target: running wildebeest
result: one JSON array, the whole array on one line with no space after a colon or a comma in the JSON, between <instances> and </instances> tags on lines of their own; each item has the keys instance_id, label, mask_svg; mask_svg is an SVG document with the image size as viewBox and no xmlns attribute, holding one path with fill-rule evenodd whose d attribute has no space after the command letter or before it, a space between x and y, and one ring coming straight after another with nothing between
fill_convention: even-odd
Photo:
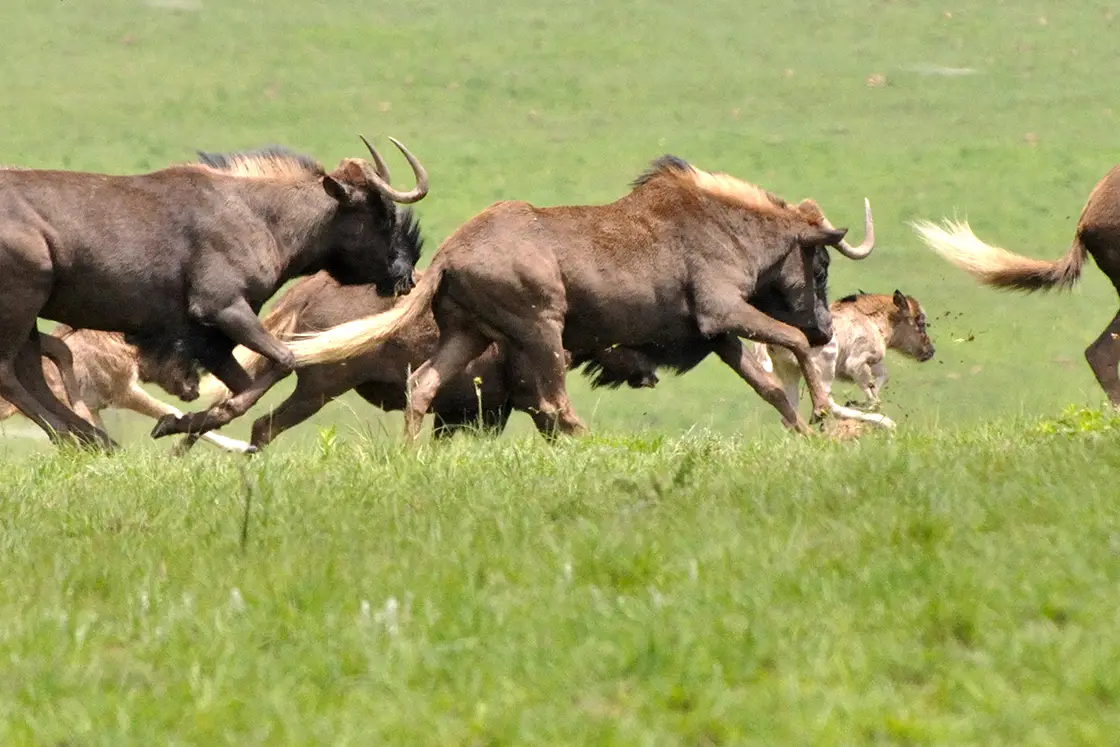
<instances>
[{"instance_id":1,"label":"running wildebeest","mask_svg":"<svg viewBox=\"0 0 1120 747\"><path fill-rule=\"evenodd\" d=\"M341 362L314 364L296 369L297 385L289 397L273 410L257 419L252 426L251 446L261 449L283 432L311 417L329 402L352 389L372 405L387 411L403 410L407 403L406 387L409 371L417 368L435 352L440 334L430 311L413 320L379 346L359 356ZM493 344L443 387L431 404L436 438L451 436L462 429L502 432L512 411L509 376L503 347ZM356 285L342 286L323 272L297 282L280 297L261 323L278 338L326 329L339 324L389 310L404 299L389 299L378 295L372 287ZM657 360L640 351L617 347L604 350L571 363L572 368L586 362L583 373L592 377L592 386L652 388L657 384ZM255 388L263 393L290 373L239 346L234 352L245 369L261 384ZM765 289L751 298L752 303L766 313L781 318L789 313L788 301L776 291ZM229 394L209 376L203 383L204 394L218 394L217 405ZM826 293L827 272L820 268L815 278L820 295ZM197 437L187 435L176 451L189 450ZM397 224L401 233L418 230L410 220Z\"/></svg>"},{"instance_id":2,"label":"running wildebeest","mask_svg":"<svg viewBox=\"0 0 1120 747\"><path fill-rule=\"evenodd\" d=\"M140 386L140 382L158 382L169 391L183 390L183 382L167 380L164 374L174 375L174 371L162 371L140 356L136 348L126 342L120 333L83 329L75 330L61 324L40 339L44 355L44 376L54 395L73 409L76 414L101 429L106 429L99 414L106 409L125 409L153 418L169 414L182 415L178 409L153 397ZM208 431L200 437L226 450L242 453L250 450L249 444ZM9 403L0 398L0 420L7 419L18 411ZM67 350L64 356L58 356L58 347Z\"/></svg>"},{"instance_id":3,"label":"running wildebeest","mask_svg":"<svg viewBox=\"0 0 1120 747\"><path fill-rule=\"evenodd\" d=\"M917 300L896 290L893 295L859 293L842 298L831 305L834 335L826 345L813 348L813 357L829 395L830 408L837 417L869 422L885 428L895 428L894 420L877 412L866 412L837 404L830 393L836 379L856 383L867 398L866 406L873 411L879 410L881 390L889 378L884 362L887 349L893 349L920 362L925 362L933 358L935 349L928 335L925 313ZM768 372L772 370L781 382L792 405L798 407L801 372L796 360L785 349L761 345L755 349L763 366Z\"/></svg>"},{"instance_id":4,"label":"running wildebeest","mask_svg":"<svg viewBox=\"0 0 1120 747\"><path fill-rule=\"evenodd\" d=\"M515 409L529 411L542 434L579 433L587 429L571 409L565 387L566 349L574 360L613 347L663 351L663 360L678 350L711 349L776 408L788 426L809 434L808 425L790 405L778 383L761 368L740 337L791 348L805 372L816 415L828 414L827 397L810 359L810 342L802 330L771 318L747 302L759 286L780 283L808 327L815 324L826 341L832 330L827 304L815 293L814 270L831 245L855 260L869 255L874 243L869 203L865 215L867 237L858 248L845 243L846 229L835 229L811 199L792 205L765 190L725 174L704 172L671 155L656 160L627 195L608 205L538 208L524 202L505 201L495 204L459 228L445 241L414 291L389 312L341 325L290 345L299 365L349 359L372 349L431 308L441 333L436 353L410 376L406 428L410 440L416 438L424 415L442 387L494 342L508 347Z\"/></svg>"},{"instance_id":5,"label":"running wildebeest","mask_svg":"<svg viewBox=\"0 0 1120 747\"><path fill-rule=\"evenodd\" d=\"M1053 261L1039 260L1015 254L1005 249L985 243L975 236L967 222L945 221L943 227L924 220L912 224L922 240L932 249L951 263L962 268L985 284L999 288L1032 291L1070 288L1078 281L1087 254L1092 256L1101 270L1120 293L1120 166L1116 166L1100 180L1091 192L1079 218L1071 245L1065 256ZM1087 361L1100 385L1114 407L1120 407L1120 311L1085 352Z\"/></svg>"},{"instance_id":6,"label":"running wildebeest","mask_svg":"<svg viewBox=\"0 0 1120 747\"><path fill-rule=\"evenodd\" d=\"M43 377L36 316L82 328L119 331L150 360L175 360L185 372L196 372L199 365L215 374L238 397L251 394L251 380L231 354L239 343L289 369L295 363L289 349L262 328L256 311L287 279L325 270L344 283L372 283L384 294L410 290L414 257L388 253L398 203L415 203L427 194L427 176L419 162L394 139L415 173L418 185L405 193L392 188L382 159L367 141L373 162L347 158L330 174L313 159L279 148L225 155L203 155L211 164L180 164L147 174L122 176L51 170L0 170L0 394L58 441L71 436L82 443L115 446L103 430L83 420L53 395ZM160 420L153 436L182 432L200 433L224 424L205 411Z\"/></svg>"}]
</instances>

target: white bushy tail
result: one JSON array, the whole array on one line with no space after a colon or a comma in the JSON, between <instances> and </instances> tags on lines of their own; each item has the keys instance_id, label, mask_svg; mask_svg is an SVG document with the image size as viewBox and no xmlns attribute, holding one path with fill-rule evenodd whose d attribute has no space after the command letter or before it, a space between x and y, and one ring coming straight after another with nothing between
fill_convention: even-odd
<instances>
[{"instance_id":1,"label":"white bushy tail","mask_svg":"<svg viewBox=\"0 0 1120 747\"><path fill-rule=\"evenodd\" d=\"M912 226L924 243L949 262L963 269L986 284L997 287L1031 291L1072 286L1078 281L1085 258L1086 250L1078 233L1065 257L1050 261L1028 258L982 241L973 233L968 223L945 220L943 226L927 221L915 221Z\"/></svg>"},{"instance_id":2,"label":"white bushy tail","mask_svg":"<svg viewBox=\"0 0 1120 747\"><path fill-rule=\"evenodd\" d=\"M430 268L424 274L420 282L406 297L390 310L379 314L350 321L317 333L299 336L288 344L296 359L297 366L343 361L364 355L377 347L416 319L428 311L442 278L442 272Z\"/></svg>"}]
</instances>

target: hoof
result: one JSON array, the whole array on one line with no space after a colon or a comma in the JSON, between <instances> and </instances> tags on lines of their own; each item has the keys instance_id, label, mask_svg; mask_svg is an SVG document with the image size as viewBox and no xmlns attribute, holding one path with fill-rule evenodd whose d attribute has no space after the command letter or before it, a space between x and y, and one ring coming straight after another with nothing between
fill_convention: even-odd
<instances>
[{"instance_id":1,"label":"hoof","mask_svg":"<svg viewBox=\"0 0 1120 747\"><path fill-rule=\"evenodd\" d=\"M160 417L157 422L151 433L151 438L156 439L177 433L180 422L180 418L174 415L169 414Z\"/></svg>"}]
</instances>

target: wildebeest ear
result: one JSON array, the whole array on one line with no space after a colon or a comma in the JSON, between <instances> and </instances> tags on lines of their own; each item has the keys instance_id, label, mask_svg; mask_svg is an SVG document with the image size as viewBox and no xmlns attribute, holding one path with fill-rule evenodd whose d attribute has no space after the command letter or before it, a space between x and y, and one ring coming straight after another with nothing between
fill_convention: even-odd
<instances>
[{"instance_id":1,"label":"wildebeest ear","mask_svg":"<svg viewBox=\"0 0 1120 747\"><path fill-rule=\"evenodd\" d=\"M352 196L353 188L340 182L328 175L323 177L322 183L325 191L331 198L344 205L349 204L352 200Z\"/></svg>"},{"instance_id":2,"label":"wildebeest ear","mask_svg":"<svg viewBox=\"0 0 1120 747\"><path fill-rule=\"evenodd\" d=\"M837 244L847 233L847 228L833 229L828 229L821 227L813 227L802 232L800 239L803 246L832 246Z\"/></svg>"},{"instance_id":3,"label":"wildebeest ear","mask_svg":"<svg viewBox=\"0 0 1120 747\"><path fill-rule=\"evenodd\" d=\"M894 292L893 297L894 304L901 310L909 312L909 304L907 299L901 291L896 289Z\"/></svg>"}]
</instances>

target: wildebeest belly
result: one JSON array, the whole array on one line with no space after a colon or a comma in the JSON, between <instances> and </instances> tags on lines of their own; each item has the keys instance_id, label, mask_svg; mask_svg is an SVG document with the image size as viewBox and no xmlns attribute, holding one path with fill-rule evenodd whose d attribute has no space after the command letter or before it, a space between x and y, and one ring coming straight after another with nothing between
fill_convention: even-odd
<instances>
[{"instance_id":1,"label":"wildebeest belly","mask_svg":"<svg viewBox=\"0 0 1120 747\"><path fill-rule=\"evenodd\" d=\"M568 287L566 295L568 304L563 335L564 348L574 353L589 352L611 346L639 347L653 345L670 348L684 344L700 335L683 290L671 285L628 288L623 284L604 283L591 287Z\"/></svg>"}]
</instances>

